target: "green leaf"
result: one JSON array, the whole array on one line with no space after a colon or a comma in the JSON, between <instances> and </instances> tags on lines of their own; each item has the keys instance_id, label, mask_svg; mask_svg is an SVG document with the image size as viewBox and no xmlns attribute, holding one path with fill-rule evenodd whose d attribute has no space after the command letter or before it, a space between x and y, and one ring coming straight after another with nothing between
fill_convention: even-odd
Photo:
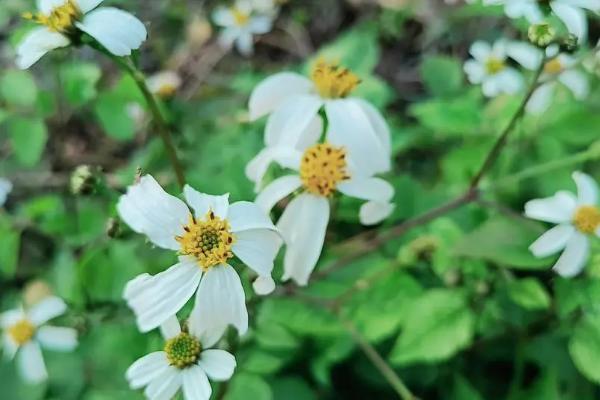
<instances>
[{"instance_id":1,"label":"green leaf","mask_svg":"<svg viewBox=\"0 0 600 400\"><path fill-rule=\"evenodd\" d=\"M475 318L467 303L465 296L459 291L443 289L433 289L416 299L410 308L408 307L403 324L404 328L393 349L390 358L393 363L399 365L405 365L420 362L432 363L446 360L470 344L474 333Z\"/></svg>"},{"instance_id":2,"label":"green leaf","mask_svg":"<svg viewBox=\"0 0 600 400\"><path fill-rule=\"evenodd\" d=\"M478 133L482 122L481 113L481 96L473 91L465 95L457 96L447 99L440 99L438 98L415 104L410 107L410 113L416 117L422 125L430 129L437 134L461 136Z\"/></svg>"},{"instance_id":3,"label":"green leaf","mask_svg":"<svg viewBox=\"0 0 600 400\"><path fill-rule=\"evenodd\" d=\"M548 309L551 303L550 297L545 288L534 278L524 278L526 279L517 280L510 282L508 286L508 294L512 301L524 308L530 310L539 310Z\"/></svg>"},{"instance_id":4,"label":"green leaf","mask_svg":"<svg viewBox=\"0 0 600 400\"><path fill-rule=\"evenodd\" d=\"M28 71L8 70L0 75L0 98L10 105L16 107L22 107L24 108L31 107L35 104L37 97L37 87L32 76Z\"/></svg>"},{"instance_id":5,"label":"green leaf","mask_svg":"<svg viewBox=\"0 0 600 400\"><path fill-rule=\"evenodd\" d=\"M483 398L472 385L471 385L467 379L460 375L457 375L454 380L454 383L452 396L452 400L483 400Z\"/></svg>"},{"instance_id":6,"label":"green leaf","mask_svg":"<svg viewBox=\"0 0 600 400\"><path fill-rule=\"evenodd\" d=\"M272 384L273 394L273 400L317 400L317 396L311 389L305 381L299 378L289 377L278 379Z\"/></svg>"},{"instance_id":7,"label":"green leaf","mask_svg":"<svg viewBox=\"0 0 600 400\"><path fill-rule=\"evenodd\" d=\"M462 65L458 60L451 57L441 56L434 56L425 59L421 66L421 75L428 90L433 94L437 96L447 96L455 93L462 88L463 80L463 76Z\"/></svg>"},{"instance_id":8,"label":"green leaf","mask_svg":"<svg viewBox=\"0 0 600 400\"><path fill-rule=\"evenodd\" d=\"M593 382L600 384L600 316L588 314L578 323L569 342L569 352L574 363L580 372L587 378Z\"/></svg>"},{"instance_id":9,"label":"green leaf","mask_svg":"<svg viewBox=\"0 0 600 400\"><path fill-rule=\"evenodd\" d=\"M93 99L97 94L96 85L101 76L101 70L96 64L90 63L71 63L63 66L60 71L61 80L66 99L71 104L75 106L79 106L84 104Z\"/></svg>"},{"instance_id":10,"label":"green leaf","mask_svg":"<svg viewBox=\"0 0 600 400\"><path fill-rule=\"evenodd\" d=\"M133 138L135 134L135 123L128 113L128 108L129 102L118 95L113 93L103 93L98 98L94 108L97 117L106 133L113 138L120 140L128 140Z\"/></svg>"},{"instance_id":11,"label":"green leaf","mask_svg":"<svg viewBox=\"0 0 600 400\"><path fill-rule=\"evenodd\" d=\"M246 400L250 399L255 400L273 400L273 395L270 387L263 379L256 375L245 373L238 373L233 378L224 400Z\"/></svg>"},{"instance_id":12,"label":"green leaf","mask_svg":"<svg viewBox=\"0 0 600 400\"><path fill-rule=\"evenodd\" d=\"M15 155L18 161L25 166L30 167L34 166L39 162L44 150L48 136L45 124L42 120L35 118L13 117L7 122L7 128L12 144Z\"/></svg>"},{"instance_id":13,"label":"green leaf","mask_svg":"<svg viewBox=\"0 0 600 400\"><path fill-rule=\"evenodd\" d=\"M16 270L19 256L21 232L20 232L13 228L12 224L9 218L0 213L0 236L2 243L0 246L0 274L6 277L12 277Z\"/></svg>"}]
</instances>

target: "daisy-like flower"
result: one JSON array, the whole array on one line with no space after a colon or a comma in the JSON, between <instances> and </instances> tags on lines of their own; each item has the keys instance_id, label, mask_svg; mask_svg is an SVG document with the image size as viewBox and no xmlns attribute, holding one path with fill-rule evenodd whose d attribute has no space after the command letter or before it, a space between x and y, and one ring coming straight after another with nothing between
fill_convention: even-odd
<instances>
[{"instance_id":1,"label":"daisy-like flower","mask_svg":"<svg viewBox=\"0 0 600 400\"><path fill-rule=\"evenodd\" d=\"M148 400L171 400L181 388L185 400L208 400L213 392L208 378L214 381L225 381L231 378L236 366L235 357L226 351L217 349L210 349L220 337L215 337L198 327L198 325L190 324L189 331L182 331L179 323L176 317L171 317L161 325L161 332L166 342L163 350L151 353L135 361L126 372L126 377L132 389L140 389L145 387L144 394Z\"/></svg>"},{"instance_id":2,"label":"daisy-like flower","mask_svg":"<svg viewBox=\"0 0 600 400\"><path fill-rule=\"evenodd\" d=\"M9 194L12 191L13 187L12 183L8 180L4 178L0 178L0 207L2 207L5 203Z\"/></svg>"},{"instance_id":3,"label":"daisy-like flower","mask_svg":"<svg viewBox=\"0 0 600 400\"><path fill-rule=\"evenodd\" d=\"M151 92L162 98L169 98L175 95L175 94L180 87L182 83L181 78L177 72L171 71L162 71L150 76L147 80L147 84Z\"/></svg>"},{"instance_id":4,"label":"daisy-like flower","mask_svg":"<svg viewBox=\"0 0 600 400\"><path fill-rule=\"evenodd\" d=\"M498 40L492 45L482 41L477 41L471 46L469 51L473 58L467 61L464 66L464 69L470 82L474 84L482 84L482 90L485 96L490 97L495 97L501 94L514 94L520 91L524 86L524 79L521 73L517 70L509 65L509 58L513 59L526 68L533 69L540 63L527 57L538 49L528 44L517 42L508 42L504 40Z\"/></svg>"},{"instance_id":5,"label":"daisy-like flower","mask_svg":"<svg viewBox=\"0 0 600 400\"><path fill-rule=\"evenodd\" d=\"M556 272L564 277L572 277L580 273L588 260L590 251L590 238L600 236L600 209L598 205L598 187L595 181L590 176L580 172L574 172L573 177L577 187L577 196L568 191L559 191L553 196L547 198L532 200L525 204L525 215L530 218L546 222L554 223L558 225L547 231L530 246L530 250L536 257L543 258L561 251L563 252L553 267Z\"/></svg>"},{"instance_id":6,"label":"daisy-like flower","mask_svg":"<svg viewBox=\"0 0 600 400\"><path fill-rule=\"evenodd\" d=\"M242 335L248 330L248 319L244 291L238 274L227 262L235 256L259 275L254 287L257 293L262 294L274 288L271 272L280 241L279 234L267 215L251 202L239 202L229 204L228 195L214 196L201 193L186 185L183 193L187 204L177 198L166 193L152 176L146 175L137 183L128 188L127 193L120 198L117 207L120 216L134 231L146 235L151 242L159 247L177 251L179 255L179 263L154 276L143 274L128 282L123 296L136 314L139 329L144 332L155 328L180 310L195 293L197 297L191 318L198 318L200 325L212 328L220 334L232 323ZM194 210L191 214L188 205Z\"/></svg>"},{"instance_id":7,"label":"daisy-like flower","mask_svg":"<svg viewBox=\"0 0 600 400\"><path fill-rule=\"evenodd\" d=\"M253 41L255 35L259 35L267 33L272 29L274 14L266 12L260 7L255 7L252 1L246 0L237 0L233 6L227 8L223 7L217 8L213 13L212 17L215 24L224 28L219 37L219 41L223 46L228 47L234 44L239 52L243 55L248 56L252 54L254 46Z\"/></svg>"},{"instance_id":8,"label":"daisy-like flower","mask_svg":"<svg viewBox=\"0 0 600 400\"><path fill-rule=\"evenodd\" d=\"M367 201L361 208L359 216L362 224L373 224L379 222L391 213L393 206L390 202L394 194L393 187L384 180L362 172L355 164L349 152L344 148L328 143L320 143L307 147L303 152L287 149L280 149L288 155L289 161L288 166L299 173L278 178L265 187L256 200L256 204L266 211L270 210L281 199L300 189L302 192L290 201L277 224L287 246L284 262L284 280L293 279L298 285L306 285L311 273L315 267L322 250L330 213L329 198L337 192Z\"/></svg>"},{"instance_id":9,"label":"daisy-like flower","mask_svg":"<svg viewBox=\"0 0 600 400\"><path fill-rule=\"evenodd\" d=\"M63 300L57 297L51 296L45 298L28 310L18 309L8 311L0 315L0 324L3 330L3 344L5 355L12 359L16 355L19 372L26 381L33 383L43 382L48 376L41 350L41 347L51 350L60 351L72 351L77 345L77 331L71 328L50 326L45 324L50 320L64 314L67 308Z\"/></svg>"},{"instance_id":10,"label":"daisy-like flower","mask_svg":"<svg viewBox=\"0 0 600 400\"><path fill-rule=\"evenodd\" d=\"M349 70L338 65L319 60L313 67L309 79L297 73L285 72L276 74L262 81L253 91L249 100L250 119L255 120L269 114L265 135L265 141L267 148L279 145L293 147L300 143L313 142L312 138L305 138L305 134L314 132L309 126L319 123L315 119L320 119L319 112L323 107L329 128L326 140L333 145L345 147L351 153L358 169L369 176L391 170L391 139L389 127L377 109L367 101L349 96L360 82L360 78ZM255 175L249 177L256 182L262 177ZM263 162L269 162L263 153Z\"/></svg>"},{"instance_id":11,"label":"daisy-like flower","mask_svg":"<svg viewBox=\"0 0 600 400\"><path fill-rule=\"evenodd\" d=\"M548 3L552 11L565 25L569 32L581 39L587 38L587 22L585 9L596 13L600 13L600 0L551 0L544 3ZM543 21L544 15L540 6L541 1L537 0L484 0L484 4L489 5L504 5L506 14L511 18L517 18L524 17L531 23L539 23Z\"/></svg>"},{"instance_id":12,"label":"daisy-like flower","mask_svg":"<svg viewBox=\"0 0 600 400\"><path fill-rule=\"evenodd\" d=\"M87 33L115 56L126 56L139 47L146 38L147 32L144 24L131 14L113 7L107 7L95 8L104 0L38 0L38 13L24 13L25 18L42 26L31 31L17 47L17 66L22 69L27 69L48 52L57 48L65 47L73 43L78 43L82 34Z\"/></svg>"}]
</instances>

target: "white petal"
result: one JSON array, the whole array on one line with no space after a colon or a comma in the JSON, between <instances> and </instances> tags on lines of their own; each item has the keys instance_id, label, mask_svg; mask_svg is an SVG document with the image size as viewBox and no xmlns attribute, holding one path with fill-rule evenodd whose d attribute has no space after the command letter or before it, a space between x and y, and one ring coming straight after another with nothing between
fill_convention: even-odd
<instances>
[{"instance_id":1,"label":"white petal","mask_svg":"<svg viewBox=\"0 0 600 400\"><path fill-rule=\"evenodd\" d=\"M566 71L560 74L558 78L560 82L564 84L572 93L574 97L578 100L583 100L588 96L590 89L588 80L587 76L583 73L579 71L573 70L569 70L571 71Z\"/></svg>"},{"instance_id":2,"label":"white petal","mask_svg":"<svg viewBox=\"0 0 600 400\"><path fill-rule=\"evenodd\" d=\"M254 290L256 294L263 296L267 295L271 293L275 290L276 286L275 282L271 276L260 276L255 279L252 285Z\"/></svg>"},{"instance_id":3,"label":"white petal","mask_svg":"<svg viewBox=\"0 0 600 400\"><path fill-rule=\"evenodd\" d=\"M232 247L233 253L250 268L258 274L262 276L270 276L273 268L273 263L281 244L281 240L280 236L276 231L264 229L253 229L236 233L236 240Z\"/></svg>"},{"instance_id":4,"label":"white petal","mask_svg":"<svg viewBox=\"0 0 600 400\"><path fill-rule=\"evenodd\" d=\"M160 325L160 330L163 338L167 340L173 338L181 333L181 327L178 319L176 315L173 315Z\"/></svg>"},{"instance_id":5,"label":"white petal","mask_svg":"<svg viewBox=\"0 0 600 400\"><path fill-rule=\"evenodd\" d=\"M169 368L169 363L165 351L158 351L149 354L135 361L126 371L126 377L132 389L138 389L148 385L149 383L165 373Z\"/></svg>"},{"instance_id":6,"label":"white petal","mask_svg":"<svg viewBox=\"0 0 600 400\"><path fill-rule=\"evenodd\" d=\"M183 226L187 224L190 216L190 212L186 205L179 199L165 192L152 176L146 175L141 178L139 182L129 187L126 194L120 197L117 207L120 217L136 232L146 235L156 245L160 247L179 251L180 246L175 238L183 233Z\"/></svg>"},{"instance_id":7,"label":"white petal","mask_svg":"<svg viewBox=\"0 0 600 400\"><path fill-rule=\"evenodd\" d=\"M50 31L45 27L40 27L34 29L25 36L16 49L17 56L16 63L20 69L27 69L48 52L54 49L68 46L70 44L70 40L65 36L59 33Z\"/></svg>"},{"instance_id":8,"label":"white petal","mask_svg":"<svg viewBox=\"0 0 600 400\"><path fill-rule=\"evenodd\" d=\"M231 378L232 375L236 366L236 361L234 356L226 351L215 349L210 349L202 352L198 364L201 367L211 380L218 381L225 381Z\"/></svg>"},{"instance_id":9,"label":"white petal","mask_svg":"<svg viewBox=\"0 0 600 400\"><path fill-rule=\"evenodd\" d=\"M78 343L77 336L77 331L74 329L65 327L43 326L38 329L36 334L36 338L44 348L59 351L71 351L76 348Z\"/></svg>"},{"instance_id":10,"label":"white petal","mask_svg":"<svg viewBox=\"0 0 600 400\"><path fill-rule=\"evenodd\" d=\"M19 346L12 338L8 333L5 333L2 337L2 343L3 347L2 350L4 357L8 360L12 360L16 354L18 350Z\"/></svg>"},{"instance_id":11,"label":"white petal","mask_svg":"<svg viewBox=\"0 0 600 400\"><path fill-rule=\"evenodd\" d=\"M385 219L394 211L395 205L391 203L372 201L370 201L363 204L360 209L359 214L359 220L362 225L374 225L379 223Z\"/></svg>"},{"instance_id":12,"label":"white petal","mask_svg":"<svg viewBox=\"0 0 600 400\"><path fill-rule=\"evenodd\" d=\"M243 32L236 38L236 47L240 54L247 57L252 55L254 51L254 43L252 34L248 32Z\"/></svg>"},{"instance_id":13,"label":"white petal","mask_svg":"<svg viewBox=\"0 0 600 400\"><path fill-rule=\"evenodd\" d=\"M80 10L85 14L96 8L97 6L101 4L104 0L76 0L76 4L77 3Z\"/></svg>"},{"instance_id":14,"label":"white petal","mask_svg":"<svg viewBox=\"0 0 600 400\"><path fill-rule=\"evenodd\" d=\"M184 196L188 204L194 209L196 218L204 219L209 211L212 210L216 216L222 219L228 218L229 198L229 194L219 195L211 195L199 192L187 184L184 188Z\"/></svg>"},{"instance_id":15,"label":"white petal","mask_svg":"<svg viewBox=\"0 0 600 400\"><path fill-rule=\"evenodd\" d=\"M575 232L575 228L569 224L562 224L554 227L546 232L538 238L535 242L530 245L529 249L535 257L542 258L553 254L565 248L568 241Z\"/></svg>"},{"instance_id":16,"label":"white petal","mask_svg":"<svg viewBox=\"0 0 600 400\"><path fill-rule=\"evenodd\" d=\"M301 187L302 183L298 175L289 175L276 179L268 185L260 192L255 201L258 207L265 212L269 212L278 202L292 193Z\"/></svg>"},{"instance_id":17,"label":"white petal","mask_svg":"<svg viewBox=\"0 0 600 400\"><path fill-rule=\"evenodd\" d=\"M600 12L600 0L554 0L557 2L573 6L574 7L583 8L598 13Z\"/></svg>"},{"instance_id":18,"label":"white petal","mask_svg":"<svg viewBox=\"0 0 600 400\"><path fill-rule=\"evenodd\" d=\"M470 83L476 84L480 84L483 80L486 75L486 72L483 64L475 60L467 60L465 63L463 68L465 72Z\"/></svg>"},{"instance_id":19,"label":"white petal","mask_svg":"<svg viewBox=\"0 0 600 400\"><path fill-rule=\"evenodd\" d=\"M255 182L255 190L259 189L263 179L271 163L274 162L285 168L290 168L295 170L299 169L300 162L302 154L297 150L288 146L276 146L274 147L267 147L261 150L247 165L245 171L246 176L252 181Z\"/></svg>"},{"instance_id":20,"label":"white petal","mask_svg":"<svg viewBox=\"0 0 600 400\"><path fill-rule=\"evenodd\" d=\"M229 8L223 7L218 7L212 14L212 19L215 24L222 27L229 27L235 25L235 18Z\"/></svg>"},{"instance_id":21,"label":"white petal","mask_svg":"<svg viewBox=\"0 0 600 400\"><path fill-rule=\"evenodd\" d=\"M548 109L552 101L552 95L554 91L555 87L555 82L550 82L544 84L535 90L528 103L527 102L526 111L529 113L536 115L542 114L544 112Z\"/></svg>"},{"instance_id":22,"label":"white petal","mask_svg":"<svg viewBox=\"0 0 600 400\"><path fill-rule=\"evenodd\" d=\"M318 142L323 133L323 128L324 124L321 116L317 114L301 135L299 140L295 147L298 151L303 151ZM281 165L290 168L297 168L294 163L292 166Z\"/></svg>"},{"instance_id":23,"label":"white petal","mask_svg":"<svg viewBox=\"0 0 600 400\"><path fill-rule=\"evenodd\" d=\"M2 207L5 203L7 199L8 195L12 190L13 186L11 182L9 180L2 178L0 178L0 207Z\"/></svg>"},{"instance_id":24,"label":"white petal","mask_svg":"<svg viewBox=\"0 0 600 400\"><path fill-rule=\"evenodd\" d=\"M151 277L144 275L129 282L126 286L124 293L124 298L135 313L139 329L143 332L149 331L159 326L178 312L194 294L198 287L202 274L200 267L195 263L185 261L179 263L160 273Z\"/></svg>"},{"instance_id":25,"label":"white petal","mask_svg":"<svg viewBox=\"0 0 600 400\"><path fill-rule=\"evenodd\" d=\"M39 383L47 379L48 376L41 350L39 345L34 341L30 341L21 348L17 356L17 362L21 376L27 381L31 383Z\"/></svg>"},{"instance_id":26,"label":"white petal","mask_svg":"<svg viewBox=\"0 0 600 400\"><path fill-rule=\"evenodd\" d=\"M510 42L507 46L507 52L508 56L517 61L521 65L526 68L530 70L536 70L540 65L542 61L543 57L543 52L538 48L530 44L523 42Z\"/></svg>"},{"instance_id":27,"label":"white petal","mask_svg":"<svg viewBox=\"0 0 600 400\"><path fill-rule=\"evenodd\" d=\"M322 105L322 101L318 97L311 95L297 95L286 101L269 116L265 130L265 142L270 146L278 145L293 148L297 148L298 144L306 142L305 135L310 135L311 127L318 112Z\"/></svg>"},{"instance_id":28,"label":"white petal","mask_svg":"<svg viewBox=\"0 0 600 400\"><path fill-rule=\"evenodd\" d=\"M515 19L517 18L524 17L531 23L540 23L543 19L543 15L538 5L531 1L523 0L519 0L515 1L511 1L506 5L505 10L506 14L511 18Z\"/></svg>"},{"instance_id":29,"label":"white petal","mask_svg":"<svg viewBox=\"0 0 600 400\"><path fill-rule=\"evenodd\" d=\"M346 147L356 165L358 171L364 176L369 176L377 173L386 172L391 169L391 155L388 148L380 141L361 104L353 99L342 99L326 102L325 109L329 124L328 129L328 141L335 145Z\"/></svg>"},{"instance_id":30,"label":"white petal","mask_svg":"<svg viewBox=\"0 0 600 400\"><path fill-rule=\"evenodd\" d=\"M576 206L576 200L574 195L565 191L560 191L553 196L545 198L528 201L525 205L525 215L529 218L552 223L566 223L570 221Z\"/></svg>"},{"instance_id":31,"label":"white petal","mask_svg":"<svg viewBox=\"0 0 600 400\"><path fill-rule=\"evenodd\" d=\"M356 98L352 100L356 102L361 106L367 117L386 154L391 155L391 136L390 129L387 123L378 109L376 109L372 104L362 99Z\"/></svg>"},{"instance_id":32,"label":"white petal","mask_svg":"<svg viewBox=\"0 0 600 400\"><path fill-rule=\"evenodd\" d=\"M490 76L487 76L482 83L482 92L486 97L491 98L498 96L503 91L503 87L498 78L498 74Z\"/></svg>"},{"instance_id":33,"label":"white petal","mask_svg":"<svg viewBox=\"0 0 600 400\"><path fill-rule=\"evenodd\" d=\"M506 59L508 42L504 39L499 39L493 44L491 53L493 57L502 60Z\"/></svg>"},{"instance_id":34,"label":"white petal","mask_svg":"<svg viewBox=\"0 0 600 400\"><path fill-rule=\"evenodd\" d=\"M520 91L524 86L524 79L520 72L512 68L505 68L504 70L495 76L498 82L499 87L501 92L509 94L514 94Z\"/></svg>"},{"instance_id":35,"label":"white petal","mask_svg":"<svg viewBox=\"0 0 600 400\"><path fill-rule=\"evenodd\" d=\"M144 392L145 396L150 400L172 400L175 395L182 385L182 375L178 369L169 365L162 373L149 383Z\"/></svg>"},{"instance_id":36,"label":"white petal","mask_svg":"<svg viewBox=\"0 0 600 400\"><path fill-rule=\"evenodd\" d=\"M241 201L232 204L229 208L228 219L232 232L237 233L248 230L263 229L272 230L276 229L267 213L260 208L254 203L245 201Z\"/></svg>"},{"instance_id":37,"label":"white petal","mask_svg":"<svg viewBox=\"0 0 600 400\"><path fill-rule=\"evenodd\" d=\"M0 325L3 329L11 326L23 319L27 319L27 317L22 309L13 309L15 310L10 310L0 314Z\"/></svg>"},{"instance_id":38,"label":"white petal","mask_svg":"<svg viewBox=\"0 0 600 400\"><path fill-rule=\"evenodd\" d=\"M249 111L251 120L255 120L263 116L271 113L281 106L287 99L293 96L303 94L308 94L313 87L312 81L296 73L286 72L282 72L274 75L264 80L256 86L251 95L249 101Z\"/></svg>"},{"instance_id":39,"label":"white petal","mask_svg":"<svg viewBox=\"0 0 600 400\"><path fill-rule=\"evenodd\" d=\"M119 56L127 56L131 55L132 51L139 48L147 36L147 31L143 23L131 14L116 8L108 7L103 7L86 14L82 22L75 24L78 28L87 33L95 39L114 55Z\"/></svg>"},{"instance_id":40,"label":"white petal","mask_svg":"<svg viewBox=\"0 0 600 400\"><path fill-rule=\"evenodd\" d=\"M551 1L550 4L552 10L557 17L563 21L570 33L571 33L580 39L585 39L587 36L587 19L584 11L575 7L556 1Z\"/></svg>"},{"instance_id":41,"label":"white petal","mask_svg":"<svg viewBox=\"0 0 600 400\"><path fill-rule=\"evenodd\" d=\"M481 63L485 63L485 62L492 51L492 49L489 43L481 41L477 41L470 46L469 52L473 57Z\"/></svg>"},{"instance_id":42,"label":"white petal","mask_svg":"<svg viewBox=\"0 0 600 400\"><path fill-rule=\"evenodd\" d=\"M64 314L67 309L67 305L61 298L53 296L45 298L33 306L28 313L29 318L35 326L39 326L52 319Z\"/></svg>"},{"instance_id":43,"label":"white petal","mask_svg":"<svg viewBox=\"0 0 600 400\"><path fill-rule=\"evenodd\" d=\"M580 273L584 267L589 257L590 247L588 238L584 235L578 232L576 232L567 242L565 250L559 258L553 268L558 274L564 277L572 277Z\"/></svg>"},{"instance_id":44,"label":"white petal","mask_svg":"<svg viewBox=\"0 0 600 400\"><path fill-rule=\"evenodd\" d=\"M578 172L573 172L572 177L576 184L577 188L578 197L577 202L580 205L593 205L595 206L598 202L598 186L595 180L590 176L584 173Z\"/></svg>"},{"instance_id":45,"label":"white petal","mask_svg":"<svg viewBox=\"0 0 600 400\"><path fill-rule=\"evenodd\" d=\"M207 400L210 398L212 391L210 384L206 375L202 368L198 366L193 366L182 371L183 388L184 400Z\"/></svg>"},{"instance_id":46,"label":"white petal","mask_svg":"<svg viewBox=\"0 0 600 400\"><path fill-rule=\"evenodd\" d=\"M264 34L270 32L272 28L272 17L265 15L258 16L250 18L248 29L254 34Z\"/></svg>"},{"instance_id":47,"label":"white petal","mask_svg":"<svg viewBox=\"0 0 600 400\"><path fill-rule=\"evenodd\" d=\"M365 200L371 200L383 202L389 202L392 198L394 194L394 187L386 181L380 178L362 178L352 178L338 184L337 189L345 195Z\"/></svg>"},{"instance_id":48,"label":"white petal","mask_svg":"<svg viewBox=\"0 0 600 400\"><path fill-rule=\"evenodd\" d=\"M233 325L241 336L248 330L248 315L245 302L245 294L239 277L235 270L229 265L219 265L208 270L201 281L197 294L194 308L192 312L190 325L194 325L194 331L208 331L207 337L221 336L229 324Z\"/></svg>"},{"instance_id":49,"label":"white petal","mask_svg":"<svg viewBox=\"0 0 600 400\"><path fill-rule=\"evenodd\" d=\"M327 199L309 194L301 194L291 201L283 213L277 225L286 242L287 247L284 259L284 271L283 280L293 279L299 285L306 285L311 274L316 265L322 250L330 211Z\"/></svg>"}]
</instances>

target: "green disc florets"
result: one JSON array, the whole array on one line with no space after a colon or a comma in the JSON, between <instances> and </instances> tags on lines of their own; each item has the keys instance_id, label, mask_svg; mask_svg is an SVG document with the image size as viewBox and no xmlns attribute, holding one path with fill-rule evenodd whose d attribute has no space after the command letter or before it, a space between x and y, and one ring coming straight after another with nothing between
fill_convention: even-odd
<instances>
[{"instance_id":1,"label":"green disc florets","mask_svg":"<svg viewBox=\"0 0 600 400\"><path fill-rule=\"evenodd\" d=\"M177 336L167 341L163 350L166 352L169 363L174 366L181 369L185 368L193 364L198 360L201 350L201 344L196 338L185 332L182 332Z\"/></svg>"}]
</instances>

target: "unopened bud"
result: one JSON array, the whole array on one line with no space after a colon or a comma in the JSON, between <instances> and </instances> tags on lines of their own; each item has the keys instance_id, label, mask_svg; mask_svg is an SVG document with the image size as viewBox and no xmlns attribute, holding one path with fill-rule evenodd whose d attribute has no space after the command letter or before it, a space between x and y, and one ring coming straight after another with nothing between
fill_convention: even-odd
<instances>
[{"instance_id":1,"label":"unopened bud","mask_svg":"<svg viewBox=\"0 0 600 400\"><path fill-rule=\"evenodd\" d=\"M542 23L534 24L529 27L528 34L529 41L533 44L539 47L545 47L549 45L554 39L556 33L553 27L549 23Z\"/></svg>"},{"instance_id":2,"label":"unopened bud","mask_svg":"<svg viewBox=\"0 0 600 400\"><path fill-rule=\"evenodd\" d=\"M560 50L563 52L569 53L573 53L578 50L579 44L579 42L578 37L572 34L568 34L570 35L560 43Z\"/></svg>"},{"instance_id":3,"label":"unopened bud","mask_svg":"<svg viewBox=\"0 0 600 400\"><path fill-rule=\"evenodd\" d=\"M76 195L88 195L93 194L96 190L97 186L99 182L99 168L86 165L82 165L77 167L74 171L71 176L70 184L72 193Z\"/></svg>"}]
</instances>

